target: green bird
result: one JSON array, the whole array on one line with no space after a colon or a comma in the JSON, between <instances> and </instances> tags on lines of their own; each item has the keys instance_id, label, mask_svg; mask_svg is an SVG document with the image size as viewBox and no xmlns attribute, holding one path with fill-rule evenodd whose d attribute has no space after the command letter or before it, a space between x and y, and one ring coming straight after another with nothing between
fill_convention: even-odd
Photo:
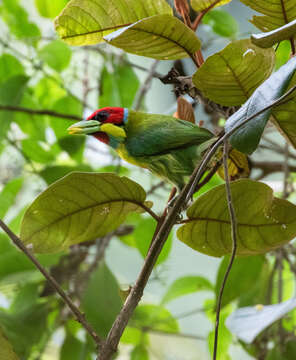
<instances>
[{"instance_id":1,"label":"green bird","mask_svg":"<svg viewBox=\"0 0 296 360\"><path fill-rule=\"evenodd\" d=\"M192 173L197 164L201 159L203 152L216 140L211 132L188 121L181 120L171 116L152 114L148 114L131 110L126 108L114 107L106 107L96 111L85 120L74 124L68 128L69 134L85 134L92 135L100 141L112 147L118 154L123 159L130 163L147 169L158 176L168 181L177 187L179 191L183 188L188 178Z\"/></svg>"}]
</instances>

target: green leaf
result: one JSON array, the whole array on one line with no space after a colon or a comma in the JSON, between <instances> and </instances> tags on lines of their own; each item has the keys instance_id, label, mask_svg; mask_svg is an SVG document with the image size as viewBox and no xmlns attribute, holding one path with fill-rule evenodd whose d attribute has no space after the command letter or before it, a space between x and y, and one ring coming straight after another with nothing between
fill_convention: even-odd
<instances>
[{"instance_id":1,"label":"green leaf","mask_svg":"<svg viewBox=\"0 0 296 360\"><path fill-rule=\"evenodd\" d=\"M276 59L275 70L277 70L286 63L287 63L290 58L291 52L291 45L290 41L287 40L283 40L279 45L276 52Z\"/></svg>"},{"instance_id":2,"label":"green leaf","mask_svg":"<svg viewBox=\"0 0 296 360\"><path fill-rule=\"evenodd\" d=\"M23 286L27 281L31 281L33 277L34 278L40 279L41 275L36 269L32 262L12 244L10 240L4 234L0 234L0 282L11 283L21 283ZM60 254L53 255L39 255L38 259L41 264L46 267L55 265L59 261Z\"/></svg>"},{"instance_id":3,"label":"green leaf","mask_svg":"<svg viewBox=\"0 0 296 360\"><path fill-rule=\"evenodd\" d=\"M253 16L251 21L256 27L265 32L273 30L282 26L290 22L296 18L296 4L294 0L276 0L272 2L272 4L265 0L241 0L244 4L250 7L254 10L266 16Z\"/></svg>"},{"instance_id":4,"label":"green leaf","mask_svg":"<svg viewBox=\"0 0 296 360\"><path fill-rule=\"evenodd\" d=\"M81 165L74 166L60 165L48 166L42 170L39 174L46 182L49 185L72 172L91 172L92 168L88 165L81 164Z\"/></svg>"},{"instance_id":5,"label":"green leaf","mask_svg":"<svg viewBox=\"0 0 296 360\"><path fill-rule=\"evenodd\" d=\"M149 360L149 355L147 350L145 346L141 345L138 345L133 349L131 353L130 360Z\"/></svg>"},{"instance_id":6,"label":"green leaf","mask_svg":"<svg viewBox=\"0 0 296 360\"><path fill-rule=\"evenodd\" d=\"M206 24L210 26L215 33L221 36L226 37L235 37L238 31L238 24L235 18L227 12L219 9L220 10L213 10L205 14L203 18L203 24Z\"/></svg>"},{"instance_id":7,"label":"green leaf","mask_svg":"<svg viewBox=\"0 0 296 360\"><path fill-rule=\"evenodd\" d=\"M276 100L286 91L293 75L296 69L296 58L292 58L288 63L281 67L278 71L274 73L262 84L255 91L248 101L235 113L227 120L225 127L226 133L239 124L243 122L246 118L251 116ZM262 114L254 118L235 132L230 138L230 142L233 147L242 152L250 154L255 151L258 145L264 129L271 113L271 108ZM274 114L277 120L278 126L285 132L288 137L294 137L294 127L285 114L281 114L281 110L284 113L290 110L286 108L292 105L285 102L285 104L274 109ZM295 92L293 96L295 97Z\"/></svg>"},{"instance_id":8,"label":"green leaf","mask_svg":"<svg viewBox=\"0 0 296 360\"><path fill-rule=\"evenodd\" d=\"M233 106L240 105L246 101L260 84L270 75L273 69L275 57L273 49L264 50L252 44L250 40L245 39L232 42L222 50L207 58L203 65L197 70L193 77L193 81L195 86L202 91L203 95L219 104L226 106Z\"/></svg>"},{"instance_id":9,"label":"green leaf","mask_svg":"<svg viewBox=\"0 0 296 360\"><path fill-rule=\"evenodd\" d=\"M210 281L203 277L199 276L188 276L177 279L173 282L168 289L164 296L162 300L162 304L166 304L171 301L182 296L200 291L212 291L214 290L213 286Z\"/></svg>"},{"instance_id":10,"label":"green leaf","mask_svg":"<svg viewBox=\"0 0 296 360\"><path fill-rule=\"evenodd\" d=\"M125 219L128 213L143 211L142 205L145 200L146 194L141 186L125 177L120 177L114 174L80 173L76 172L70 174L53 184L35 199L24 215L21 230L21 239L26 244L32 244L35 252L43 253L63 250L74 244L100 237L117 228Z\"/></svg>"},{"instance_id":11,"label":"green leaf","mask_svg":"<svg viewBox=\"0 0 296 360\"><path fill-rule=\"evenodd\" d=\"M252 42L256 45L263 48L268 48L284 40L292 38L296 33L296 20L294 20L287 24L272 31L259 34L252 34L251 39Z\"/></svg>"},{"instance_id":12,"label":"green leaf","mask_svg":"<svg viewBox=\"0 0 296 360\"><path fill-rule=\"evenodd\" d=\"M132 235L134 240L134 244L144 258L146 257L149 249L156 225L155 220L149 217L150 218L145 218L140 221L137 225ZM170 234L156 262L156 266L166 261L169 255L172 245L172 234Z\"/></svg>"},{"instance_id":13,"label":"green leaf","mask_svg":"<svg viewBox=\"0 0 296 360\"><path fill-rule=\"evenodd\" d=\"M21 130L31 138L29 139L37 139L40 141L45 141L45 136L46 124L47 116L33 115L28 113L20 112L15 112L14 114L13 121L18 124ZM27 87L24 92L21 101L19 105L33 110L36 109L40 109L31 89Z\"/></svg>"},{"instance_id":14,"label":"green leaf","mask_svg":"<svg viewBox=\"0 0 296 360\"><path fill-rule=\"evenodd\" d=\"M120 29L104 37L107 42L112 45L121 48L127 52L142 56L150 57L155 59L164 60L175 60L193 55L200 47L200 42L195 33L174 16L168 15L156 15L142 20Z\"/></svg>"},{"instance_id":15,"label":"green leaf","mask_svg":"<svg viewBox=\"0 0 296 360\"><path fill-rule=\"evenodd\" d=\"M23 152L30 160L45 164L47 164L54 161L55 160L55 156L56 154L49 149L45 147L45 146L49 144L43 144L45 145L43 148L38 140L26 139L22 141L22 148Z\"/></svg>"},{"instance_id":16,"label":"green leaf","mask_svg":"<svg viewBox=\"0 0 296 360\"><path fill-rule=\"evenodd\" d=\"M12 345L16 353L23 359L28 359L32 348L34 345L38 344L47 330L46 324L48 312L48 308L47 304L35 304L23 311L19 311L15 313L8 313L3 310L0 310L0 325L2 328L4 333Z\"/></svg>"},{"instance_id":17,"label":"green leaf","mask_svg":"<svg viewBox=\"0 0 296 360\"><path fill-rule=\"evenodd\" d=\"M119 294L119 287L114 276L106 265L103 262L93 274L92 274L85 291L83 295L82 304L87 320L91 323L100 336L106 337L113 323L121 308L122 304Z\"/></svg>"},{"instance_id":18,"label":"green leaf","mask_svg":"<svg viewBox=\"0 0 296 360\"><path fill-rule=\"evenodd\" d=\"M229 349L230 346L233 341L231 333L225 325L225 322L226 318L229 314L229 310L225 307L221 312L220 316L219 333L219 347L218 349L219 359L224 360L232 360L228 353ZM213 330L209 333L208 340L209 350L211 354L212 354L214 346L215 330Z\"/></svg>"},{"instance_id":19,"label":"green leaf","mask_svg":"<svg viewBox=\"0 0 296 360\"><path fill-rule=\"evenodd\" d=\"M237 255L253 255L263 253L279 247L293 239L296 234L296 206L286 200L274 198L272 189L268 186L262 183L246 179L242 179L231 183L231 190L237 221L238 238L237 249ZM180 240L195 250L208 255L215 256L222 256L231 253L232 246L230 221L225 189L225 185L221 185L216 187L199 197L195 203L188 209L187 214L188 218L183 226L177 230L177 234Z\"/></svg>"},{"instance_id":20,"label":"green leaf","mask_svg":"<svg viewBox=\"0 0 296 360\"><path fill-rule=\"evenodd\" d=\"M101 82L99 101L99 107L114 106L130 108L132 106L134 98L137 92L139 85L139 81L137 77L134 72L132 67L128 65L117 65L113 64L114 69L112 73L107 70L107 67L104 66L100 77L100 84Z\"/></svg>"},{"instance_id":21,"label":"green leaf","mask_svg":"<svg viewBox=\"0 0 296 360\"><path fill-rule=\"evenodd\" d=\"M19 60L15 57L10 54L6 53L5 53L0 56L0 81L3 82L7 80L10 77L18 75L22 75L24 74L24 70L23 66Z\"/></svg>"},{"instance_id":22,"label":"green leaf","mask_svg":"<svg viewBox=\"0 0 296 360\"><path fill-rule=\"evenodd\" d=\"M134 23L141 19L153 16L159 14L172 14L172 10L165 0L148 0L144 1L132 0L117 0L113 1L97 0L89 1L71 0L55 21L55 27L60 37L71 45L89 45L98 43L103 41L103 36L111 32L123 27Z\"/></svg>"},{"instance_id":23,"label":"green leaf","mask_svg":"<svg viewBox=\"0 0 296 360\"><path fill-rule=\"evenodd\" d=\"M39 52L39 57L50 67L58 72L60 72L67 68L70 63L72 53L70 49L64 42L57 40L51 42L42 48Z\"/></svg>"},{"instance_id":24,"label":"green leaf","mask_svg":"<svg viewBox=\"0 0 296 360\"><path fill-rule=\"evenodd\" d=\"M53 103L54 104L60 99L66 96L67 94L66 90L61 87L54 79L46 77L43 77L34 88L34 92L33 96L36 97L39 103L40 107L47 108L49 109L53 107Z\"/></svg>"},{"instance_id":25,"label":"green leaf","mask_svg":"<svg viewBox=\"0 0 296 360\"><path fill-rule=\"evenodd\" d=\"M23 178L16 178L18 179L14 179L7 183L0 194L0 219L3 219L5 215L9 209L15 202L17 194L18 194L22 187L23 183Z\"/></svg>"},{"instance_id":26,"label":"green leaf","mask_svg":"<svg viewBox=\"0 0 296 360\"><path fill-rule=\"evenodd\" d=\"M230 331L240 339L246 343L250 343L265 329L273 323L278 320L284 317L288 313L292 310L296 308L296 299L294 298L289 300L275 305L268 305L266 306L260 305L252 307L248 307L240 308L235 311L228 317L226 321L226 325Z\"/></svg>"},{"instance_id":27,"label":"green leaf","mask_svg":"<svg viewBox=\"0 0 296 360\"><path fill-rule=\"evenodd\" d=\"M47 18L53 18L57 16L64 7L67 4L68 0L57 0L53 1L49 0L35 0L35 5L40 15Z\"/></svg>"},{"instance_id":28,"label":"green leaf","mask_svg":"<svg viewBox=\"0 0 296 360\"><path fill-rule=\"evenodd\" d=\"M176 333L179 331L179 326L177 321L168 310L161 306L146 304L148 305L139 305L136 309L131 321L130 325L140 329L144 328L149 330L149 328L154 330L158 330L167 332Z\"/></svg>"},{"instance_id":29,"label":"green leaf","mask_svg":"<svg viewBox=\"0 0 296 360\"><path fill-rule=\"evenodd\" d=\"M2 332L0 327L0 359L3 360L17 360L19 359L13 350L12 346Z\"/></svg>"},{"instance_id":30,"label":"green leaf","mask_svg":"<svg viewBox=\"0 0 296 360\"><path fill-rule=\"evenodd\" d=\"M261 272L265 263L265 258L262 256L251 256L245 257L236 258L233 265L225 286L223 295L222 304L224 306L243 295L253 290L254 287L256 287L258 279L260 278ZM220 292L221 285L224 279L225 273L229 263L229 258L227 255L220 264L217 276L215 289L216 295L217 299Z\"/></svg>"},{"instance_id":31,"label":"green leaf","mask_svg":"<svg viewBox=\"0 0 296 360\"><path fill-rule=\"evenodd\" d=\"M60 351L60 359L63 360L91 360L91 358L90 353L86 354L87 349L86 348L87 344L79 340L75 337L69 334L67 334Z\"/></svg>"},{"instance_id":32,"label":"green leaf","mask_svg":"<svg viewBox=\"0 0 296 360\"><path fill-rule=\"evenodd\" d=\"M232 0L221 0L217 2L217 0L191 0L191 4L192 8L196 11L202 11L206 9L207 9L215 4L214 8L215 7L221 6L230 2ZM217 3L217 4L214 3L218 2Z\"/></svg>"},{"instance_id":33,"label":"green leaf","mask_svg":"<svg viewBox=\"0 0 296 360\"><path fill-rule=\"evenodd\" d=\"M17 75L10 78L0 85L0 105L9 105L14 106L19 105L26 87L29 78L23 75ZM14 112L8 111L0 111L0 139L5 136L10 126L10 124L13 119Z\"/></svg>"},{"instance_id":34,"label":"green leaf","mask_svg":"<svg viewBox=\"0 0 296 360\"><path fill-rule=\"evenodd\" d=\"M13 34L18 38L22 39L23 38L31 38L30 40L33 42L41 35L38 27L33 23L29 21L27 13L23 7L19 5L19 0L2 0L2 4L0 11L2 18L7 24L12 34Z\"/></svg>"}]
</instances>

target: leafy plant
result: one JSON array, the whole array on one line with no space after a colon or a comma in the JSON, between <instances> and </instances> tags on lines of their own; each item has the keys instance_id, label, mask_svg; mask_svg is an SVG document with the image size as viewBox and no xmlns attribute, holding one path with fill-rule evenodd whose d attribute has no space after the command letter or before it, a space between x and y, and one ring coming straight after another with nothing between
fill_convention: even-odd
<instances>
[{"instance_id":1,"label":"leafy plant","mask_svg":"<svg viewBox=\"0 0 296 360\"><path fill-rule=\"evenodd\" d=\"M185 311L178 317L170 308L172 302L185 304L188 297L204 292L209 297L199 309L213 324L213 331L206 333L200 328L203 340L207 340L213 359L232 359L228 348L237 336L243 349L256 359L295 359L295 306L293 279L296 273L296 253L293 241L296 235L296 214L293 167L296 134L295 120L295 42L296 0L240 0L258 13L250 20L262 33L241 38L237 20L230 15L231 0L174 0L174 7L164 0L85 0L35 1L35 6L44 23L52 26L52 17L59 38L48 36L33 18L19 0L4 1L0 8L0 14L4 32L0 39L2 50L0 58L0 226L4 232L0 234L0 291L7 303L0 309L0 359L45 359L48 355L56 359L110 359L116 357L119 343L130 352L130 359L152 359L154 340L151 334L189 337L180 330L178 318L193 313ZM187 95L208 113L208 119L199 125L210 128L215 133L200 151L200 159L183 189L172 188L168 201L164 201L170 186L162 181L148 186L129 165L122 164L113 151L81 136L70 137L65 129L99 107L119 107L145 110L144 99L155 77L159 83L174 85L176 116L184 121L195 122L192 105L180 96ZM159 301L140 303L151 275L159 284L165 278L163 271L173 255L172 243L175 236L192 251L216 258L225 256L221 263L214 284L205 277L197 260L189 274L179 274L164 290ZM142 263L139 273L128 280L128 286L121 286L126 280L116 264L130 268L132 256ZM229 44L204 58L208 35L213 41L222 37ZM265 183L266 176L279 172L283 175L283 186L279 192ZM61 327L65 333L60 351L52 355L52 340ZM174 60L174 67L168 74L158 73L156 68L160 60ZM138 64L127 53L155 59L150 69ZM196 68L192 75L184 72L183 61L191 61ZM137 75L140 70L148 73L142 84ZM124 134L124 128L106 124L113 130ZM267 151L270 161L260 160L262 151ZM93 147L101 160L93 162ZM160 150L171 154L173 146ZM183 141L174 151L187 146ZM137 117L154 119L142 113ZM281 154L282 162L272 157ZM167 145L163 140L154 147ZM120 253L111 252L114 245ZM276 141L269 136L271 129Z\"/></svg>"}]
</instances>

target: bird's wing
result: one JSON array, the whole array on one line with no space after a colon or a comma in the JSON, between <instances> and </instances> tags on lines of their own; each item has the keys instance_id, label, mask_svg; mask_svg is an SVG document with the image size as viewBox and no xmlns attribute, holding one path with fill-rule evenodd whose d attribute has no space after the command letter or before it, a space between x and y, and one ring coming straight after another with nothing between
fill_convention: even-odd
<instances>
[{"instance_id":1,"label":"bird's wing","mask_svg":"<svg viewBox=\"0 0 296 360\"><path fill-rule=\"evenodd\" d=\"M126 148L131 156L155 156L165 154L175 150L182 149L195 145L199 145L213 138L213 134L208 130L200 128L196 125L186 121L181 120L168 116L148 114L134 113L127 129L127 133ZM142 117L137 114L146 115Z\"/></svg>"}]
</instances>

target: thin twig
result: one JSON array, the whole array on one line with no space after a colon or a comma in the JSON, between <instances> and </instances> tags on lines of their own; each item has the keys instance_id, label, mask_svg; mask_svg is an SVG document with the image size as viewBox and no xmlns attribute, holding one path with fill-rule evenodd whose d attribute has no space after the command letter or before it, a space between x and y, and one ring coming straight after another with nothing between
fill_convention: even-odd
<instances>
[{"instance_id":1,"label":"thin twig","mask_svg":"<svg viewBox=\"0 0 296 360\"><path fill-rule=\"evenodd\" d=\"M154 329L150 327L143 327L140 329L144 332L150 332L155 333L161 335L168 336L185 338L199 340L204 341L208 340L204 337L192 334L180 333L166 331L158 329Z\"/></svg>"},{"instance_id":2,"label":"thin twig","mask_svg":"<svg viewBox=\"0 0 296 360\"><path fill-rule=\"evenodd\" d=\"M230 184L228 168L228 144L226 140L224 146L223 160L224 168L224 172L226 191L227 202L230 220L231 226L232 250L231 257L227 268L224 277L223 281L220 288L217 304L216 317L215 332L213 354L213 360L216 360L217 356L218 342L219 329L220 315L222 303L223 294L228 277L235 259L237 248L237 221L232 201L231 189Z\"/></svg>"},{"instance_id":3,"label":"thin twig","mask_svg":"<svg viewBox=\"0 0 296 360\"><path fill-rule=\"evenodd\" d=\"M0 218L0 226L13 242L32 262L43 275L65 302L76 317L77 320L84 328L94 340L98 347L102 341L90 324L86 321L85 317L76 306L71 299L61 287L57 282L47 271L39 262L36 258L23 243L17 235L10 230L4 222Z\"/></svg>"},{"instance_id":4,"label":"thin twig","mask_svg":"<svg viewBox=\"0 0 296 360\"><path fill-rule=\"evenodd\" d=\"M215 2L211 4L208 8L199 13L195 20L194 21L192 25L192 30L196 31L198 27L201 22L201 21L205 14L211 10L214 6L218 4L221 0L216 0Z\"/></svg>"},{"instance_id":5,"label":"thin twig","mask_svg":"<svg viewBox=\"0 0 296 360\"><path fill-rule=\"evenodd\" d=\"M145 96L151 85L155 72L157 66L159 62L159 60L155 60L152 64L147 76L143 84L140 88L138 92L135 97L134 104L133 106L134 110L139 110L142 104L143 99Z\"/></svg>"},{"instance_id":6,"label":"thin twig","mask_svg":"<svg viewBox=\"0 0 296 360\"><path fill-rule=\"evenodd\" d=\"M0 105L0 111L4 111L21 112L30 114L35 115L47 116L63 118L65 119L78 121L82 120L82 118L78 116L74 115L65 114L50 110L37 110L23 107L19 106L4 105Z\"/></svg>"}]
</instances>

